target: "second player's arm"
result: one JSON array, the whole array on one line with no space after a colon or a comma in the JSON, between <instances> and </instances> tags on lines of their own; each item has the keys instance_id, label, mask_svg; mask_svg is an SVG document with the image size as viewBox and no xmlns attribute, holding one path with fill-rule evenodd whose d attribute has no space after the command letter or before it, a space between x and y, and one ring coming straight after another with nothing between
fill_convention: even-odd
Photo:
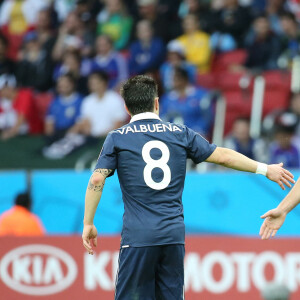
<instances>
[{"instance_id":1,"label":"second player's arm","mask_svg":"<svg viewBox=\"0 0 300 300\"><path fill-rule=\"evenodd\" d=\"M217 147L215 151L207 158L206 162L214 163L236 170L254 173L257 172L258 162L247 157L233 150L225 148ZM285 189L284 184L289 187L291 187L290 183L294 183L293 176L290 172L282 168L282 164L267 165L267 175L266 173L267 178L279 184L282 189Z\"/></svg>"},{"instance_id":2,"label":"second player's arm","mask_svg":"<svg viewBox=\"0 0 300 300\"><path fill-rule=\"evenodd\" d=\"M93 224L96 211L98 205L100 201L106 178L110 175L113 170L109 169L96 169L91 176L88 185L86 192L85 201L84 223L84 227L82 237L84 246L90 254L93 254L92 246L90 241L92 240L93 245L96 246L97 244L97 230Z\"/></svg>"},{"instance_id":3,"label":"second player's arm","mask_svg":"<svg viewBox=\"0 0 300 300\"><path fill-rule=\"evenodd\" d=\"M296 184L284 199L280 203L277 208L271 210L264 214L261 218L265 219L261 227L260 231L260 235L262 239L267 239L271 236L275 236L275 235L284 222L287 214L297 206L300 202L300 179L298 179Z\"/></svg>"}]
</instances>

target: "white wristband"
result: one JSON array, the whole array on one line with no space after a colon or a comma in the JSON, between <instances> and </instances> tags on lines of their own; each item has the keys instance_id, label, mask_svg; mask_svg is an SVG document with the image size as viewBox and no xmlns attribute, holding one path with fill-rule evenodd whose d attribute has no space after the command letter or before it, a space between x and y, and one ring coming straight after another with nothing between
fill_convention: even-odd
<instances>
[{"instance_id":1,"label":"white wristband","mask_svg":"<svg viewBox=\"0 0 300 300\"><path fill-rule=\"evenodd\" d=\"M265 176L267 175L268 165L264 163L260 163L258 162L256 173L256 174L260 174Z\"/></svg>"}]
</instances>

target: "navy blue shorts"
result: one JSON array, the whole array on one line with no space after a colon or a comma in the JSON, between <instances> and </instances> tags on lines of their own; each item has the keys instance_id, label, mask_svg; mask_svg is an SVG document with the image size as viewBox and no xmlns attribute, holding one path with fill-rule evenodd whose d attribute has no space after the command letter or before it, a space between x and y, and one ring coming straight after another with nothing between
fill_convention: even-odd
<instances>
[{"instance_id":1,"label":"navy blue shorts","mask_svg":"<svg viewBox=\"0 0 300 300\"><path fill-rule=\"evenodd\" d=\"M168 245L134 248L136 247L121 248L119 256L119 269L117 274L116 283L115 300L184 300L184 258L185 250L184 245L175 244L177 245Z\"/></svg>"}]
</instances>

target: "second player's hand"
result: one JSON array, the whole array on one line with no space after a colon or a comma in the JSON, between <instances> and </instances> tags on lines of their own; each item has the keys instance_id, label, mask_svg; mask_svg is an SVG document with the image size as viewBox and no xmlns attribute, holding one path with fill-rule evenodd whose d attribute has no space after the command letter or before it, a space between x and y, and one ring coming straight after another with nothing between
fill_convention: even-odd
<instances>
[{"instance_id":1,"label":"second player's hand","mask_svg":"<svg viewBox=\"0 0 300 300\"><path fill-rule=\"evenodd\" d=\"M82 237L84 247L85 247L89 254L94 255L93 246L96 247L97 245L97 230L95 226L93 225L84 225Z\"/></svg>"},{"instance_id":2,"label":"second player's hand","mask_svg":"<svg viewBox=\"0 0 300 300\"><path fill-rule=\"evenodd\" d=\"M276 164L268 165L267 176L268 179L275 182L284 190L285 190L285 185L290 188L291 187L291 183L294 184L295 182L293 178L295 177L287 170L283 168L283 163L279 163L281 164Z\"/></svg>"},{"instance_id":3,"label":"second player's hand","mask_svg":"<svg viewBox=\"0 0 300 300\"><path fill-rule=\"evenodd\" d=\"M267 239L271 236L274 237L278 230L282 225L283 224L286 217L286 213L281 210L282 209L277 208L269 211L262 216L260 218L265 219L260 229L260 233L259 233L262 239Z\"/></svg>"}]
</instances>

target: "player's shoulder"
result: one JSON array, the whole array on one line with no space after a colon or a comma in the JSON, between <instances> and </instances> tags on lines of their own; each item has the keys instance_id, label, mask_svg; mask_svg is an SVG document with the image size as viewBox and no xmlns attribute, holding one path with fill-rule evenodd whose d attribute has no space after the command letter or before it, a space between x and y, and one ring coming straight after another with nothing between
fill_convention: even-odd
<instances>
[{"instance_id":1,"label":"player's shoulder","mask_svg":"<svg viewBox=\"0 0 300 300\"><path fill-rule=\"evenodd\" d=\"M186 131L187 128L186 125L177 123L170 122L164 121L162 120L161 122L163 125L168 127L171 128L175 129L174 132L177 131L182 132Z\"/></svg>"},{"instance_id":2,"label":"player's shoulder","mask_svg":"<svg viewBox=\"0 0 300 300\"><path fill-rule=\"evenodd\" d=\"M131 123L128 123L124 125L109 132L107 136L108 137L115 138L113 137L118 136L123 133L130 124Z\"/></svg>"}]
</instances>

